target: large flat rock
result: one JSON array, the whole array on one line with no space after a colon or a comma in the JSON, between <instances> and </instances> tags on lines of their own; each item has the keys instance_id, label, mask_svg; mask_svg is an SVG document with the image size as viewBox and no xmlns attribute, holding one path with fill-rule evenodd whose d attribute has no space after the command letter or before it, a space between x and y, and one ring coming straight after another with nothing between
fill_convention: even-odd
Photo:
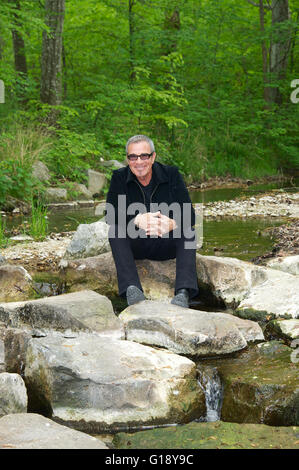
<instances>
[{"instance_id":1,"label":"large flat rock","mask_svg":"<svg viewBox=\"0 0 299 470\"><path fill-rule=\"evenodd\" d=\"M255 322L241 319L230 314L218 312L207 312L184 308L164 302L143 301L129 307L123 311L119 317L124 324L126 339L149 345L162 347L179 354L183 354L198 357L204 357L230 354L246 347L249 342L263 341L264 337L260 326Z\"/></svg>"},{"instance_id":2,"label":"large flat rock","mask_svg":"<svg viewBox=\"0 0 299 470\"><path fill-rule=\"evenodd\" d=\"M0 304L0 321L5 322L7 326L18 328L25 326L32 328L43 328L63 331L68 329L76 331L79 330L88 330L100 332L112 330L113 331L118 331L121 336L121 328L120 321L114 313L112 303L108 298L93 291L87 290L73 293L33 300L29 301L4 303Z\"/></svg>"},{"instance_id":3,"label":"large flat rock","mask_svg":"<svg viewBox=\"0 0 299 470\"><path fill-rule=\"evenodd\" d=\"M71 292L86 289L90 289L95 290L103 295L112 296L118 295L118 286L115 265L111 251L100 255L72 260L63 259L60 263L60 275L67 288ZM175 268L176 264L175 260L161 261L141 260L137 260L136 264L140 278L146 297L152 299L166 299L173 296L175 279Z\"/></svg>"},{"instance_id":4,"label":"large flat rock","mask_svg":"<svg viewBox=\"0 0 299 470\"><path fill-rule=\"evenodd\" d=\"M197 253L197 269L199 282L203 288L210 290L217 299L223 301L227 307L236 308L236 314L245 318L256 320L261 320L279 317L292 318L297 318L299 315L299 278L288 273L268 268L254 265L254 264L233 258L225 258L214 256L202 256Z\"/></svg>"},{"instance_id":5,"label":"large flat rock","mask_svg":"<svg viewBox=\"0 0 299 470\"><path fill-rule=\"evenodd\" d=\"M30 413L20 413L16 414L10 414L5 416L0 419L0 449L107 449L107 447L101 440L78 431L68 428L38 414Z\"/></svg>"},{"instance_id":6,"label":"large flat rock","mask_svg":"<svg viewBox=\"0 0 299 470\"><path fill-rule=\"evenodd\" d=\"M188 421L205 413L205 398L197 382L195 364L189 359L166 351L158 350L132 342L100 337L96 334L79 333L74 338L65 338L58 332L43 338L32 338L27 348L25 378L29 401L28 410L44 414L59 422L90 433L94 433L133 428L137 426Z\"/></svg>"}]
</instances>

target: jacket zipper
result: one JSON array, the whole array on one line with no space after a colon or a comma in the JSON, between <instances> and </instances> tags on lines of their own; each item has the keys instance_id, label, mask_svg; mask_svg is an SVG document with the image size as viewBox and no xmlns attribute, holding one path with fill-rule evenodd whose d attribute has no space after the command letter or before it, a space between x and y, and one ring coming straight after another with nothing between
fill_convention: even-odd
<instances>
[{"instance_id":1,"label":"jacket zipper","mask_svg":"<svg viewBox=\"0 0 299 470\"><path fill-rule=\"evenodd\" d=\"M145 195L143 191L141 186L140 185L136 180L135 183L139 186L140 190L141 191L143 196L144 205L146 208ZM150 206L152 202L152 198L157 189L159 185L159 182L155 187L152 193L151 192L150 201Z\"/></svg>"}]
</instances>

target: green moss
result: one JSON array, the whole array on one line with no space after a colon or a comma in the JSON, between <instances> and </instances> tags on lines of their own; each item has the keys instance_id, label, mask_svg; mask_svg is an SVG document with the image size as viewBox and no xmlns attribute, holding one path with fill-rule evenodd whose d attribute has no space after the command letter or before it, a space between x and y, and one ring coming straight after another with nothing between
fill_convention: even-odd
<instances>
[{"instance_id":1,"label":"green moss","mask_svg":"<svg viewBox=\"0 0 299 470\"><path fill-rule=\"evenodd\" d=\"M273 448L286 449L298 449L298 428L294 427L272 427L261 424L242 424L223 422L220 421L212 423L191 423L181 426L162 428L138 432L133 434L123 433L116 434L113 441L113 445L117 448L126 449L260 449L265 448L269 449Z\"/></svg>"}]
</instances>

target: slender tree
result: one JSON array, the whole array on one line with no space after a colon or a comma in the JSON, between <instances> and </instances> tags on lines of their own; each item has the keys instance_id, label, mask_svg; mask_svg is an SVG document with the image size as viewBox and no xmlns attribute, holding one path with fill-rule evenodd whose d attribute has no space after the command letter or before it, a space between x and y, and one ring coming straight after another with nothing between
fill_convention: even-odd
<instances>
[{"instance_id":1,"label":"slender tree","mask_svg":"<svg viewBox=\"0 0 299 470\"><path fill-rule=\"evenodd\" d=\"M14 55L14 59L15 69L20 79L20 85L18 91L18 95L20 100L24 105L27 101L26 94L26 84L28 77L27 63L26 59L25 44L24 40L20 31L21 25L19 17L19 13L21 10L21 4L19 0L12 0L15 7L14 22L14 26L15 26L12 30L12 36Z\"/></svg>"},{"instance_id":2,"label":"slender tree","mask_svg":"<svg viewBox=\"0 0 299 470\"><path fill-rule=\"evenodd\" d=\"M62 57L63 31L65 8L65 0L45 0L45 22L49 29L49 32L44 31L43 34L42 48L41 69L41 91L40 95L42 103L47 103L51 105L57 105L61 104L62 98Z\"/></svg>"}]
</instances>

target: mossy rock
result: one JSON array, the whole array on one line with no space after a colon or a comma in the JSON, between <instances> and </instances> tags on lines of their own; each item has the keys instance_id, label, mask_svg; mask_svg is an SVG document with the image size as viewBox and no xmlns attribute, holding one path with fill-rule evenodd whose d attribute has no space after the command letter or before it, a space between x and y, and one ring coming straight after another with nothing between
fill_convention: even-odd
<instances>
[{"instance_id":1,"label":"mossy rock","mask_svg":"<svg viewBox=\"0 0 299 470\"><path fill-rule=\"evenodd\" d=\"M116 434L113 441L113 445L118 449L299 449L299 428L295 427L273 427L261 424L241 424L218 421L211 423L197 423L193 422L186 425L155 429L137 432L132 434L126 433L120 433Z\"/></svg>"},{"instance_id":2,"label":"mossy rock","mask_svg":"<svg viewBox=\"0 0 299 470\"><path fill-rule=\"evenodd\" d=\"M282 426L299 425L299 399L298 376L298 364L292 360L294 350L278 341L271 341L251 348L241 353L236 357L226 361L222 360L216 360L211 364L217 368L224 388L221 419L228 422L249 423L262 423L274 426Z\"/></svg>"}]
</instances>

